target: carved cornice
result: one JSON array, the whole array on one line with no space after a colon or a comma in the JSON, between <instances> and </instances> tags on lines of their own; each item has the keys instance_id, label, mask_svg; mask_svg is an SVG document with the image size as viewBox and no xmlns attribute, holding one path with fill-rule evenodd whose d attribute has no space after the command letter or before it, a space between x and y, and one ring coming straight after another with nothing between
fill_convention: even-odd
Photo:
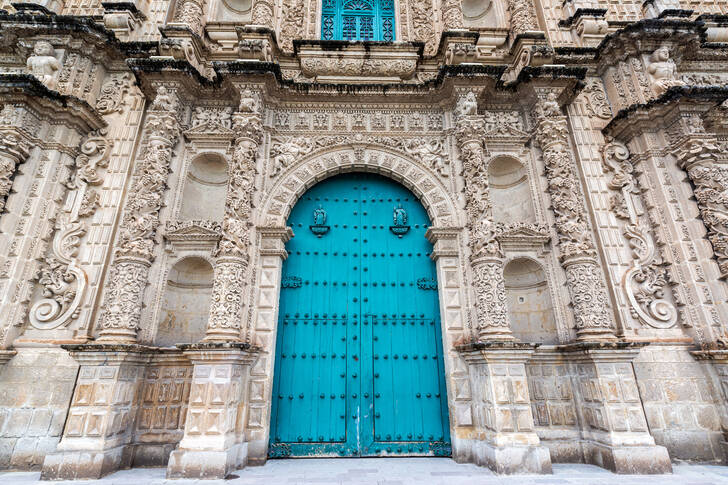
<instances>
[{"instance_id":1,"label":"carved cornice","mask_svg":"<svg viewBox=\"0 0 728 485\"><path fill-rule=\"evenodd\" d=\"M677 86L671 88L661 96L647 103L631 106L620 111L602 131L606 135L628 142L632 138L644 132L651 132L662 129L672 122L673 118L681 112L687 111L705 113L728 99L728 87L699 87Z\"/></svg>"},{"instance_id":2,"label":"carved cornice","mask_svg":"<svg viewBox=\"0 0 728 485\"><path fill-rule=\"evenodd\" d=\"M33 76L28 74L0 74L0 100L3 104L10 103L21 103L26 105L37 114L45 118L53 124L64 124L76 130L83 135L105 127L106 123L88 103L75 97L60 94L47 88ZM24 133L28 138L34 140L36 144L44 145L44 140L37 139L38 133Z\"/></svg>"},{"instance_id":3,"label":"carved cornice","mask_svg":"<svg viewBox=\"0 0 728 485\"><path fill-rule=\"evenodd\" d=\"M222 235L221 222L206 220L187 220L185 221L168 221L165 227L164 238L169 241L206 241L215 242L219 240Z\"/></svg>"}]
</instances>

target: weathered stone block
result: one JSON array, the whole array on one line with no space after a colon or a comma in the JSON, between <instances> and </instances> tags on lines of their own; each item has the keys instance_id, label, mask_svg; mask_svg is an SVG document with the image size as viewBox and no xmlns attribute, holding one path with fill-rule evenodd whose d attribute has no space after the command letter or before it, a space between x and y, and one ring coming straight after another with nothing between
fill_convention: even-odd
<instances>
[{"instance_id":1,"label":"weathered stone block","mask_svg":"<svg viewBox=\"0 0 728 485\"><path fill-rule=\"evenodd\" d=\"M29 436L46 436L48 432L53 415L53 411L48 409L36 409L33 413L26 434Z\"/></svg>"},{"instance_id":2,"label":"weathered stone block","mask_svg":"<svg viewBox=\"0 0 728 485\"><path fill-rule=\"evenodd\" d=\"M3 431L3 436L8 437L23 437L26 433L33 414L33 409L15 409L8 415L5 427Z\"/></svg>"}]
</instances>

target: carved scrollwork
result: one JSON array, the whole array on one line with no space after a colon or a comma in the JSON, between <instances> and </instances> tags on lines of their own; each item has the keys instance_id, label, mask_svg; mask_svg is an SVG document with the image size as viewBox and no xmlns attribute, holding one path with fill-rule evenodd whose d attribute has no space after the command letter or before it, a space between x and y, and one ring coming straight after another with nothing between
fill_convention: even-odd
<instances>
[{"instance_id":1,"label":"carved scrollwork","mask_svg":"<svg viewBox=\"0 0 728 485\"><path fill-rule=\"evenodd\" d=\"M113 76L104 83L97 99L96 108L99 112L104 115L116 112L121 112L132 89L132 78L130 74L126 74Z\"/></svg>"},{"instance_id":2,"label":"carved scrollwork","mask_svg":"<svg viewBox=\"0 0 728 485\"><path fill-rule=\"evenodd\" d=\"M107 167L111 149L114 143L105 140L104 132L88 138L80 145L80 153L75 159L76 170L72 179L67 185L70 190L65 210L59 215L50 255L47 256L37 279L42 287L42 298L31 307L29 316L31 325L39 330L48 330L64 326L77 317L88 283L88 276L77 260L77 254L83 237L87 230L86 223L83 219L93 214L98 206L99 195L93 186L103 183L103 177L99 170Z\"/></svg>"},{"instance_id":3,"label":"carved scrollwork","mask_svg":"<svg viewBox=\"0 0 728 485\"><path fill-rule=\"evenodd\" d=\"M665 290L668 283L667 270L659 255L657 248L648 228L640 220L635 199L640 197L633 174L633 167L629 159L630 155L626 145L613 140L604 148L604 163L613 176L609 184L610 188L620 192L620 205L616 215L628 221L624 233L629 243L634 258L632 265L624 275L622 285L630 303L630 310L633 317L654 328L669 328L675 325L678 314L676 308L667 298Z\"/></svg>"}]
</instances>

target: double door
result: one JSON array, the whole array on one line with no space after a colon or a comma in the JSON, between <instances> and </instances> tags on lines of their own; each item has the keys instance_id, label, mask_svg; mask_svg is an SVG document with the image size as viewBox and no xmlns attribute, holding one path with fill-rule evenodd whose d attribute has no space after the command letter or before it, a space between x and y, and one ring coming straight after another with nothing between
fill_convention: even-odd
<instances>
[{"instance_id":1,"label":"double door","mask_svg":"<svg viewBox=\"0 0 728 485\"><path fill-rule=\"evenodd\" d=\"M277 339L270 440L270 456L312 456L449 455L450 443L435 267L430 257L431 246L424 236L430 221L424 209L409 190L379 175L356 173L333 177L310 189L294 207L288 222L295 234L287 246L289 256L283 266Z\"/></svg>"}]
</instances>

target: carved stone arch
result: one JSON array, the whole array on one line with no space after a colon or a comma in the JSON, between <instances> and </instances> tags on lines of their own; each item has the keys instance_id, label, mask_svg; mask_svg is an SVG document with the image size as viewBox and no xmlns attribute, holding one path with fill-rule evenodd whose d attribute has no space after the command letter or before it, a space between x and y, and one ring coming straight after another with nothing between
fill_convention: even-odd
<instances>
[{"instance_id":1,"label":"carved stone arch","mask_svg":"<svg viewBox=\"0 0 728 485\"><path fill-rule=\"evenodd\" d=\"M299 197L309 188L320 181L340 173L360 171L378 173L402 184L414 193L423 205L435 227L454 227L462 225L462 215L452 195L434 170L423 166L409 156L389 147L373 146L364 146L353 144L333 148L307 156L286 169L277 177L260 206L258 217L260 225L271 226L282 226Z\"/></svg>"}]
</instances>

